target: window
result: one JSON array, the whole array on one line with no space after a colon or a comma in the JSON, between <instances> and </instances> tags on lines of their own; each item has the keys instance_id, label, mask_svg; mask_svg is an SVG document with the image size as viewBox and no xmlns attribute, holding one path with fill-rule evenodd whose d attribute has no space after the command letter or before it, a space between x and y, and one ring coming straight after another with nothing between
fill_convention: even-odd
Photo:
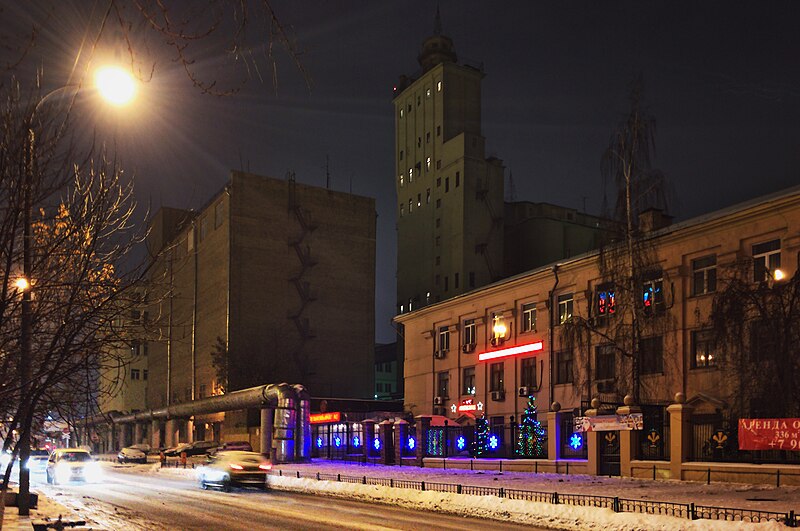
<instances>
[{"instance_id":1,"label":"window","mask_svg":"<svg viewBox=\"0 0 800 531\"><path fill-rule=\"evenodd\" d=\"M426 132L426 144L429 143L430 143L430 139L431 137L430 132Z\"/></svg>"},{"instance_id":2,"label":"window","mask_svg":"<svg viewBox=\"0 0 800 531\"><path fill-rule=\"evenodd\" d=\"M652 315L664 311L665 305L663 291L663 279L660 272L650 274L649 279L644 280L642 286L642 298L643 310L645 315Z\"/></svg>"},{"instance_id":3,"label":"window","mask_svg":"<svg viewBox=\"0 0 800 531\"><path fill-rule=\"evenodd\" d=\"M223 215L223 201L219 201L215 206L215 229L221 226L224 220Z\"/></svg>"},{"instance_id":4,"label":"window","mask_svg":"<svg viewBox=\"0 0 800 531\"><path fill-rule=\"evenodd\" d=\"M613 380L616 374L615 365L616 357L615 348L611 345L604 345L596 348L595 371L595 380Z\"/></svg>"},{"instance_id":5,"label":"window","mask_svg":"<svg viewBox=\"0 0 800 531\"><path fill-rule=\"evenodd\" d=\"M692 270L693 274L692 281L692 295L701 295L715 292L716 288L716 256L712 255L701 258L692 261Z\"/></svg>"},{"instance_id":6,"label":"window","mask_svg":"<svg viewBox=\"0 0 800 531\"><path fill-rule=\"evenodd\" d=\"M404 117L404 109L401 108L400 111L400 116L401 118Z\"/></svg>"},{"instance_id":7,"label":"window","mask_svg":"<svg viewBox=\"0 0 800 531\"><path fill-rule=\"evenodd\" d=\"M573 293L568 293L570 294L559 295L558 300L559 324L562 325L571 320L573 313Z\"/></svg>"},{"instance_id":8,"label":"window","mask_svg":"<svg viewBox=\"0 0 800 531\"><path fill-rule=\"evenodd\" d=\"M445 398L449 397L449 371L442 371L437 374L437 396Z\"/></svg>"},{"instance_id":9,"label":"window","mask_svg":"<svg viewBox=\"0 0 800 531\"><path fill-rule=\"evenodd\" d=\"M573 382L573 355L572 351L562 351L557 353L556 354L556 384L565 384Z\"/></svg>"},{"instance_id":10,"label":"window","mask_svg":"<svg viewBox=\"0 0 800 531\"><path fill-rule=\"evenodd\" d=\"M476 395L475 378L475 367L467 367L463 369L462 388L462 395Z\"/></svg>"},{"instance_id":11,"label":"window","mask_svg":"<svg viewBox=\"0 0 800 531\"><path fill-rule=\"evenodd\" d=\"M431 300L431 292L429 291L427 292L426 293L426 304L430 304Z\"/></svg>"},{"instance_id":12,"label":"window","mask_svg":"<svg viewBox=\"0 0 800 531\"><path fill-rule=\"evenodd\" d=\"M444 278L444 291L448 291L449 289L449 278L450 277L446 276Z\"/></svg>"},{"instance_id":13,"label":"window","mask_svg":"<svg viewBox=\"0 0 800 531\"><path fill-rule=\"evenodd\" d=\"M427 157L426 160L426 170L430 170L431 166L431 157Z\"/></svg>"},{"instance_id":14,"label":"window","mask_svg":"<svg viewBox=\"0 0 800 531\"><path fill-rule=\"evenodd\" d=\"M148 369L143 369L142 372L142 376L144 381L148 380Z\"/></svg>"},{"instance_id":15,"label":"window","mask_svg":"<svg viewBox=\"0 0 800 531\"><path fill-rule=\"evenodd\" d=\"M139 380L140 378L140 370L138 369L132 369L130 370L131 376L131 380Z\"/></svg>"},{"instance_id":16,"label":"window","mask_svg":"<svg viewBox=\"0 0 800 531\"><path fill-rule=\"evenodd\" d=\"M436 184L437 187L440 187L441 185L441 177L437 177Z\"/></svg>"},{"instance_id":17,"label":"window","mask_svg":"<svg viewBox=\"0 0 800 531\"><path fill-rule=\"evenodd\" d=\"M436 256L435 263L438 267L441 263L441 258L440 256Z\"/></svg>"},{"instance_id":18,"label":"window","mask_svg":"<svg viewBox=\"0 0 800 531\"><path fill-rule=\"evenodd\" d=\"M413 168L410 168L408 169L409 183L413 182Z\"/></svg>"},{"instance_id":19,"label":"window","mask_svg":"<svg viewBox=\"0 0 800 531\"><path fill-rule=\"evenodd\" d=\"M377 382L376 385L376 392L381 393L383 389L383 385L382 382Z\"/></svg>"},{"instance_id":20,"label":"window","mask_svg":"<svg viewBox=\"0 0 800 531\"><path fill-rule=\"evenodd\" d=\"M663 373L663 343L661 335L640 340L640 372L642 375Z\"/></svg>"},{"instance_id":21,"label":"window","mask_svg":"<svg viewBox=\"0 0 800 531\"><path fill-rule=\"evenodd\" d=\"M209 217L205 216L201 219L200 224L200 241L202 242L207 237L208 229L208 218Z\"/></svg>"},{"instance_id":22,"label":"window","mask_svg":"<svg viewBox=\"0 0 800 531\"><path fill-rule=\"evenodd\" d=\"M497 391L504 391L504 363L502 362L491 364L490 369L490 391L494 392Z\"/></svg>"},{"instance_id":23,"label":"window","mask_svg":"<svg viewBox=\"0 0 800 531\"><path fill-rule=\"evenodd\" d=\"M752 246L754 278L754 282L760 282L768 280L768 277L773 274L776 269L780 268L781 264L780 247L780 239L770 241Z\"/></svg>"},{"instance_id":24,"label":"window","mask_svg":"<svg viewBox=\"0 0 800 531\"><path fill-rule=\"evenodd\" d=\"M476 345L476 324L474 319L464 320L464 330L463 343L466 345Z\"/></svg>"},{"instance_id":25,"label":"window","mask_svg":"<svg viewBox=\"0 0 800 531\"><path fill-rule=\"evenodd\" d=\"M441 127L440 125L436 127L436 133L437 137L441 136Z\"/></svg>"},{"instance_id":26,"label":"window","mask_svg":"<svg viewBox=\"0 0 800 531\"><path fill-rule=\"evenodd\" d=\"M699 368L712 367L717 365L717 357L714 352L713 332L709 330L692 331L691 337L692 341L692 368Z\"/></svg>"},{"instance_id":27,"label":"window","mask_svg":"<svg viewBox=\"0 0 800 531\"><path fill-rule=\"evenodd\" d=\"M206 395L206 385L204 384L200 384L199 387L199 398L204 398Z\"/></svg>"},{"instance_id":28,"label":"window","mask_svg":"<svg viewBox=\"0 0 800 531\"><path fill-rule=\"evenodd\" d=\"M448 326L443 326L439 328L439 351L448 351L450 347L450 334Z\"/></svg>"},{"instance_id":29,"label":"window","mask_svg":"<svg viewBox=\"0 0 800 531\"><path fill-rule=\"evenodd\" d=\"M402 202L400 205L400 217L403 217L405 212L404 205Z\"/></svg>"},{"instance_id":30,"label":"window","mask_svg":"<svg viewBox=\"0 0 800 531\"><path fill-rule=\"evenodd\" d=\"M421 193L419 193L417 199L417 207L421 207L422 203L422 198Z\"/></svg>"},{"instance_id":31,"label":"window","mask_svg":"<svg viewBox=\"0 0 800 531\"><path fill-rule=\"evenodd\" d=\"M419 96L417 96L417 104L418 106L421 105L421 97Z\"/></svg>"},{"instance_id":32,"label":"window","mask_svg":"<svg viewBox=\"0 0 800 531\"><path fill-rule=\"evenodd\" d=\"M454 276L454 288L457 289L459 288L459 273L455 273Z\"/></svg>"},{"instance_id":33,"label":"window","mask_svg":"<svg viewBox=\"0 0 800 531\"><path fill-rule=\"evenodd\" d=\"M457 171L455 175L455 187L459 187L460 183L460 172Z\"/></svg>"},{"instance_id":34,"label":"window","mask_svg":"<svg viewBox=\"0 0 800 531\"><path fill-rule=\"evenodd\" d=\"M445 192L448 192L449 190L449 177L445 178Z\"/></svg>"},{"instance_id":35,"label":"window","mask_svg":"<svg viewBox=\"0 0 800 531\"><path fill-rule=\"evenodd\" d=\"M436 202L436 208L440 208L441 206L441 199L437 199Z\"/></svg>"},{"instance_id":36,"label":"window","mask_svg":"<svg viewBox=\"0 0 800 531\"><path fill-rule=\"evenodd\" d=\"M402 161L404 157L404 151L402 150L400 150L399 155L399 159Z\"/></svg>"},{"instance_id":37,"label":"window","mask_svg":"<svg viewBox=\"0 0 800 531\"><path fill-rule=\"evenodd\" d=\"M409 214L412 213L413 209L413 198L409 198L408 203L408 212Z\"/></svg>"},{"instance_id":38,"label":"window","mask_svg":"<svg viewBox=\"0 0 800 531\"><path fill-rule=\"evenodd\" d=\"M401 173L399 176L399 183L400 187L403 187L404 185L404 175Z\"/></svg>"},{"instance_id":39,"label":"window","mask_svg":"<svg viewBox=\"0 0 800 531\"><path fill-rule=\"evenodd\" d=\"M428 204L430 203L431 195L431 191L429 187L426 191L426 204Z\"/></svg>"},{"instance_id":40,"label":"window","mask_svg":"<svg viewBox=\"0 0 800 531\"><path fill-rule=\"evenodd\" d=\"M432 89L428 88L426 90L426 97L430 97L431 95L431 90Z\"/></svg>"},{"instance_id":41,"label":"window","mask_svg":"<svg viewBox=\"0 0 800 531\"><path fill-rule=\"evenodd\" d=\"M535 303L527 303L522 305L522 327L521 325L522 332L528 332L535 331L536 327L536 312Z\"/></svg>"},{"instance_id":42,"label":"window","mask_svg":"<svg viewBox=\"0 0 800 531\"><path fill-rule=\"evenodd\" d=\"M613 284L603 284L597 288L596 306L595 311L597 317L603 318L608 317L614 314L616 309L615 306L615 290Z\"/></svg>"},{"instance_id":43,"label":"window","mask_svg":"<svg viewBox=\"0 0 800 531\"><path fill-rule=\"evenodd\" d=\"M470 272L469 275L469 284L470 288L474 288L475 286L475 274L474 272Z\"/></svg>"},{"instance_id":44,"label":"window","mask_svg":"<svg viewBox=\"0 0 800 531\"><path fill-rule=\"evenodd\" d=\"M418 136L418 148L421 147L422 141L421 135L419 138Z\"/></svg>"},{"instance_id":45,"label":"window","mask_svg":"<svg viewBox=\"0 0 800 531\"><path fill-rule=\"evenodd\" d=\"M437 274L435 276L435 285L438 286L439 286L440 282L440 276L441 275Z\"/></svg>"},{"instance_id":46,"label":"window","mask_svg":"<svg viewBox=\"0 0 800 531\"><path fill-rule=\"evenodd\" d=\"M438 81L437 82L437 92L441 92L442 90L442 81L440 80Z\"/></svg>"},{"instance_id":47,"label":"window","mask_svg":"<svg viewBox=\"0 0 800 531\"><path fill-rule=\"evenodd\" d=\"M520 385L527 387L537 387L536 368L536 357L529 357L521 360L521 366Z\"/></svg>"},{"instance_id":48,"label":"window","mask_svg":"<svg viewBox=\"0 0 800 531\"><path fill-rule=\"evenodd\" d=\"M435 225L436 228L440 228L441 222L441 218L436 218Z\"/></svg>"},{"instance_id":49,"label":"window","mask_svg":"<svg viewBox=\"0 0 800 531\"><path fill-rule=\"evenodd\" d=\"M436 236L435 239L435 246L439 247L441 244L441 238L440 236Z\"/></svg>"}]
</instances>

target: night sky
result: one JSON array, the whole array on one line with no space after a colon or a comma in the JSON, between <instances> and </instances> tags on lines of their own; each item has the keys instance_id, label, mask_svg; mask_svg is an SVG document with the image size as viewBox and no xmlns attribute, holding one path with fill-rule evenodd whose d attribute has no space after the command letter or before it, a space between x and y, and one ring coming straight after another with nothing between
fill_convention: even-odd
<instances>
[{"instance_id":1,"label":"night sky","mask_svg":"<svg viewBox=\"0 0 800 531\"><path fill-rule=\"evenodd\" d=\"M532 2L487 2L440 0L443 32L453 39L459 58L484 67L483 128L488 154L500 157L513 177L517 200L544 201L599 214L603 193L599 162L613 129L627 111L630 83L639 72L644 77L646 106L658 123L656 166L664 172L672 190L671 213L681 220L800 183L800 2ZM134 176L141 205L199 208L224 185L232 168L282 178L291 170L300 182L324 187L329 156L332 188L376 198L378 214L376 301L376 341L393 341L390 320L394 312L396 255L392 88L400 75L418 72L416 57L423 40L432 33L437 1L272 1L281 22L292 29L303 65L313 81L310 90L287 56L276 48L278 84L274 88L265 61L259 65L266 82L256 80L255 69L239 94L225 99L202 94L193 87L169 50L151 38L147 54L156 63L152 80L143 86L136 108L113 118L108 111L84 111L102 139L116 146L127 173ZM26 64L43 66L49 87L64 84L86 30L92 2L56 2L53 7L3 0L0 21L4 48L35 21L43 28ZM219 89L237 85L247 73L223 53L227 40L219 36L192 44L190 52L203 79L217 80ZM103 46L114 40L113 30L102 37Z\"/></svg>"}]
</instances>

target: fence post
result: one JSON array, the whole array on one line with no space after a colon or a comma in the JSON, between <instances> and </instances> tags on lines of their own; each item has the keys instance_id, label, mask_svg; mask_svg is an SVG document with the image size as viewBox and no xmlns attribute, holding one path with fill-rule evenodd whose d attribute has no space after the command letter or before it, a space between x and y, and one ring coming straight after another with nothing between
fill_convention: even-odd
<instances>
[{"instance_id":1,"label":"fence post","mask_svg":"<svg viewBox=\"0 0 800 531\"><path fill-rule=\"evenodd\" d=\"M777 469L776 487L780 487L780 468Z\"/></svg>"},{"instance_id":2,"label":"fence post","mask_svg":"<svg viewBox=\"0 0 800 531\"><path fill-rule=\"evenodd\" d=\"M499 462L499 472L502 473L502 465L503 463L502 458Z\"/></svg>"},{"instance_id":3,"label":"fence post","mask_svg":"<svg viewBox=\"0 0 800 531\"><path fill-rule=\"evenodd\" d=\"M428 433L430 426L431 419L432 418L420 415L420 416L415 417L416 433L416 464L420 467L424 467L424 458L426 454Z\"/></svg>"},{"instance_id":4,"label":"fence post","mask_svg":"<svg viewBox=\"0 0 800 531\"><path fill-rule=\"evenodd\" d=\"M696 507L694 503L690 503L689 505L688 514L690 519L692 520L696 520L697 518L696 511Z\"/></svg>"},{"instance_id":5,"label":"fence post","mask_svg":"<svg viewBox=\"0 0 800 531\"><path fill-rule=\"evenodd\" d=\"M656 466L654 463L653 468L653 480L656 480Z\"/></svg>"},{"instance_id":6,"label":"fence post","mask_svg":"<svg viewBox=\"0 0 800 531\"><path fill-rule=\"evenodd\" d=\"M790 527L797 527L797 522L795 518L795 514L794 510L790 510L787 516L787 520L786 525Z\"/></svg>"},{"instance_id":7,"label":"fence post","mask_svg":"<svg viewBox=\"0 0 800 531\"><path fill-rule=\"evenodd\" d=\"M283 477L282 476L282 469L279 469L279 476Z\"/></svg>"},{"instance_id":8,"label":"fence post","mask_svg":"<svg viewBox=\"0 0 800 531\"><path fill-rule=\"evenodd\" d=\"M390 478L390 487L394 488L392 487L394 487L393 481L393 478Z\"/></svg>"},{"instance_id":9,"label":"fence post","mask_svg":"<svg viewBox=\"0 0 800 531\"><path fill-rule=\"evenodd\" d=\"M504 488L502 487L500 487L498 493L498 495L500 498L504 498L505 496Z\"/></svg>"},{"instance_id":10,"label":"fence post","mask_svg":"<svg viewBox=\"0 0 800 531\"><path fill-rule=\"evenodd\" d=\"M366 476L363 476L362 480L362 484L366 485L367 484L367 480Z\"/></svg>"},{"instance_id":11,"label":"fence post","mask_svg":"<svg viewBox=\"0 0 800 531\"><path fill-rule=\"evenodd\" d=\"M297 479L300 479L300 471L298 471L300 470L296 471L296 475Z\"/></svg>"},{"instance_id":12,"label":"fence post","mask_svg":"<svg viewBox=\"0 0 800 531\"><path fill-rule=\"evenodd\" d=\"M618 435L619 439L620 461L620 476L632 477L633 474L632 469L631 462L636 459L638 452L639 434L639 430L620 430ZM625 405L616 409L616 415L627 415L635 413L642 413L641 407L633 404L633 399L629 394L625 398Z\"/></svg>"},{"instance_id":13,"label":"fence post","mask_svg":"<svg viewBox=\"0 0 800 531\"><path fill-rule=\"evenodd\" d=\"M710 485L711 470L710 467L707 470L707 485Z\"/></svg>"},{"instance_id":14,"label":"fence post","mask_svg":"<svg viewBox=\"0 0 800 531\"><path fill-rule=\"evenodd\" d=\"M612 510L615 512L620 512L620 507L619 498L614 496L612 506Z\"/></svg>"},{"instance_id":15,"label":"fence post","mask_svg":"<svg viewBox=\"0 0 800 531\"><path fill-rule=\"evenodd\" d=\"M569 461L567 461L566 464L566 475L569 475Z\"/></svg>"},{"instance_id":16,"label":"fence post","mask_svg":"<svg viewBox=\"0 0 800 531\"><path fill-rule=\"evenodd\" d=\"M421 483L421 490L424 491L425 491L425 483L423 480Z\"/></svg>"},{"instance_id":17,"label":"fence post","mask_svg":"<svg viewBox=\"0 0 800 531\"><path fill-rule=\"evenodd\" d=\"M534 471L537 475L538 473L538 461L535 461L535 469Z\"/></svg>"},{"instance_id":18,"label":"fence post","mask_svg":"<svg viewBox=\"0 0 800 531\"><path fill-rule=\"evenodd\" d=\"M320 479L320 474L318 471L316 474L316 480L319 481Z\"/></svg>"},{"instance_id":19,"label":"fence post","mask_svg":"<svg viewBox=\"0 0 800 531\"><path fill-rule=\"evenodd\" d=\"M557 492L553 492L552 503L555 504L559 504L559 499L558 494Z\"/></svg>"},{"instance_id":20,"label":"fence post","mask_svg":"<svg viewBox=\"0 0 800 531\"><path fill-rule=\"evenodd\" d=\"M341 482L341 474L337 474L337 482Z\"/></svg>"},{"instance_id":21,"label":"fence post","mask_svg":"<svg viewBox=\"0 0 800 531\"><path fill-rule=\"evenodd\" d=\"M666 408L670 416L670 478L679 480L683 479L682 474L682 463L689 460L691 455L693 438L693 426L691 422L693 408L685 403L686 399L684 393L676 393L674 398L675 402Z\"/></svg>"},{"instance_id":22,"label":"fence post","mask_svg":"<svg viewBox=\"0 0 800 531\"><path fill-rule=\"evenodd\" d=\"M463 485L459 484L457 486L457 494L462 494L462 486Z\"/></svg>"}]
</instances>

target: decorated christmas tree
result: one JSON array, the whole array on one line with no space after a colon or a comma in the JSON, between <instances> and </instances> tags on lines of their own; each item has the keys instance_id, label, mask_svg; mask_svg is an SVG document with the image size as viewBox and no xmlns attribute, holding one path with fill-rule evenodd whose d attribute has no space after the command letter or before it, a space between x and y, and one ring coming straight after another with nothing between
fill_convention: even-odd
<instances>
[{"instance_id":1,"label":"decorated christmas tree","mask_svg":"<svg viewBox=\"0 0 800 531\"><path fill-rule=\"evenodd\" d=\"M535 403L535 397L529 396L526 408L521 417L521 422L518 427L518 432L516 453L520 456L524 457L535 458L544 457L546 450L546 432L537 418L537 407Z\"/></svg>"},{"instance_id":2,"label":"decorated christmas tree","mask_svg":"<svg viewBox=\"0 0 800 531\"><path fill-rule=\"evenodd\" d=\"M486 455L489 450L490 429L488 420L484 417L476 417L474 449L473 452L474 457L480 457Z\"/></svg>"}]
</instances>

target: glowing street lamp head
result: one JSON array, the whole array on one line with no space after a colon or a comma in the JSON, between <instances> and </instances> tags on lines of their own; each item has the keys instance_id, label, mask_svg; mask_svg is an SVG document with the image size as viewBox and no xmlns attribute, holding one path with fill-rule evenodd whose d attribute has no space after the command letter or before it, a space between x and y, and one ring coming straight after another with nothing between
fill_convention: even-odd
<instances>
[{"instance_id":1,"label":"glowing street lamp head","mask_svg":"<svg viewBox=\"0 0 800 531\"><path fill-rule=\"evenodd\" d=\"M14 284L16 288L20 291L26 291L30 286L29 282L28 282L27 278L23 277L19 277L15 282Z\"/></svg>"},{"instance_id":2,"label":"glowing street lamp head","mask_svg":"<svg viewBox=\"0 0 800 531\"><path fill-rule=\"evenodd\" d=\"M780 269L775 269L773 273L773 276L774 280L779 281L784 279L785 277L785 273Z\"/></svg>"},{"instance_id":3,"label":"glowing street lamp head","mask_svg":"<svg viewBox=\"0 0 800 531\"><path fill-rule=\"evenodd\" d=\"M131 74L119 67L104 67L97 70L95 77L95 83L98 90L103 98L113 105L120 106L127 104L134 98L136 91L136 83Z\"/></svg>"}]
</instances>

